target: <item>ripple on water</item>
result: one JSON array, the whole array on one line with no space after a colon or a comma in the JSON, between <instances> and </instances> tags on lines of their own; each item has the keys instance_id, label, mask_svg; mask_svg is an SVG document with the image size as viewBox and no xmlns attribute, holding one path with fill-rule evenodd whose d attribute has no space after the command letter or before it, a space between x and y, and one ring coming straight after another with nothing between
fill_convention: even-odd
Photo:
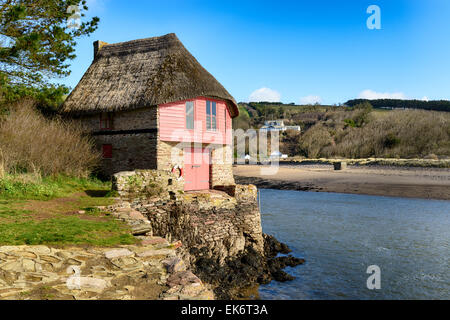
<instances>
[{"instance_id":1,"label":"ripple on water","mask_svg":"<svg viewBox=\"0 0 450 320\"><path fill-rule=\"evenodd\" d=\"M276 190L261 190L261 202L262 220L264 232L275 235L279 240L288 244L295 255L306 259L306 264L287 271L297 277L294 281L282 283L273 282L260 287L260 298L265 299L450 299L449 247L450 239L450 201L413 199L330 193L322 193ZM376 264L381 268L381 290L368 290L366 286L367 276L367 266Z\"/></svg>"}]
</instances>

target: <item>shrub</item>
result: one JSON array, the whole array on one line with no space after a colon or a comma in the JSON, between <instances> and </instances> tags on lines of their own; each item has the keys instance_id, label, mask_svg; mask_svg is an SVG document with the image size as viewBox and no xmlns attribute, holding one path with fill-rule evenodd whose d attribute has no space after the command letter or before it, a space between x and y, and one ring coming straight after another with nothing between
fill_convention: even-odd
<instances>
[{"instance_id":1,"label":"shrub","mask_svg":"<svg viewBox=\"0 0 450 320\"><path fill-rule=\"evenodd\" d=\"M450 156L450 113L419 110L372 111L370 105L356 107L351 110L333 110L325 112L313 125L298 137L292 137L285 134L282 144L283 149L291 154L303 155L312 158L325 157L366 158L370 157L391 158L409 158L424 157L432 153L436 159L443 156ZM298 138L298 148L295 153L291 144Z\"/></svg>"},{"instance_id":2,"label":"shrub","mask_svg":"<svg viewBox=\"0 0 450 320\"><path fill-rule=\"evenodd\" d=\"M299 151L299 144L301 136L301 132L291 130L287 130L283 135L282 137L282 141L280 143L280 151L284 154L292 155L296 155Z\"/></svg>"},{"instance_id":3,"label":"shrub","mask_svg":"<svg viewBox=\"0 0 450 320\"><path fill-rule=\"evenodd\" d=\"M391 133L385 136L384 143L383 142L385 148L392 148L400 144L400 140L395 134Z\"/></svg>"},{"instance_id":4,"label":"shrub","mask_svg":"<svg viewBox=\"0 0 450 320\"><path fill-rule=\"evenodd\" d=\"M380 157L400 157L405 158L422 157L432 153L440 156L450 155L450 114L441 112L410 110L396 110L382 113L378 112L372 112L369 114L370 120L361 127L347 127L336 139L336 146L330 152L329 156L341 156L351 158Z\"/></svg>"},{"instance_id":5,"label":"shrub","mask_svg":"<svg viewBox=\"0 0 450 320\"><path fill-rule=\"evenodd\" d=\"M83 134L82 128L73 123L57 118L51 120L47 119L35 109L32 101L23 101L9 109L8 115L4 116L0 119L0 171L14 174L24 172L41 174L45 176L63 174L68 176L85 177L99 164L100 156L94 149L91 138Z\"/></svg>"},{"instance_id":6,"label":"shrub","mask_svg":"<svg viewBox=\"0 0 450 320\"><path fill-rule=\"evenodd\" d=\"M326 127L321 124L317 124L309 129L303 136L300 142L300 151L306 156L310 158L316 158L321 154L322 149L332 144L333 140L329 132Z\"/></svg>"},{"instance_id":7,"label":"shrub","mask_svg":"<svg viewBox=\"0 0 450 320\"><path fill-rule=\"evenodd\" d=\"M354 120L352 119L346 119L343 121L347 124L346 125L354 128L357 127L357 126Z\"/></svg>"}]
</instances>

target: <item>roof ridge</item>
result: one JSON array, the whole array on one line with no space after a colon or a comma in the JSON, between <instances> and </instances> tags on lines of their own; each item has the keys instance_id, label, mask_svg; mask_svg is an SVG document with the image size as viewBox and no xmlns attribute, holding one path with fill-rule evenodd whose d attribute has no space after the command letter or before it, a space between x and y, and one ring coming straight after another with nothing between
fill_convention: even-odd
<instances>
[{"instance_id":1,"label":"roof ridge","mask_svg":"<svg viewBox=\"0 0 450 320\"><path fill-rule=\"evenodd\" d=\"M104 45L104 47L108 47L119 46L127 44L137 43L142 42L146 42L158 40L175 40L180 41L176 35L175 33L168 33L168 34L160 36L144 38L131 40L114 43L108 43Z\"/></svg>"}]
</instances>

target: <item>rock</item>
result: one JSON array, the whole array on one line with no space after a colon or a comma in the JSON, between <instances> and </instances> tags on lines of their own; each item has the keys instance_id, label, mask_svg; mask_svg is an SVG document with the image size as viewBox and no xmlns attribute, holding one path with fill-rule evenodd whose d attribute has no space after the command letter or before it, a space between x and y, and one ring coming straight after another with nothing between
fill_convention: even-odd
<instances>
[{"instance_id":1,"label":"rock","mask_svg":"<svg viewBox=\"0 0 450 320\"><path fill-rule=\"evenodd\" d=\"M136 236L137 235L142 235L152 231L152 228L150 224L140 224L136 226L133 226L132 229L132 234Z\"/></svg>"},{"instance_id":2,"label":"rock","mask_svg":"<svg viewBox=\"0 0 450 320\"><path fill-rule=\"evenodd\" d=\"M122 207L125 208L131 208L131 206L130 202L124 201L122 201L121 204Z\"/></svg>"},{"instance_id":3,"label":"rock","mask_svg":"<svg viewBox=\"0 0 450 320\"><path fill-rule=\"evenodd\" d=\"M108 284L105 280L97 278L85 277L81 277L73 276L68 279L66 283L67 287L71 290L83 290L87 291L100 292L107 288Z\"/></svg>"},{"instance_id":4,"label":"rock","mask_svg":"<svg viewBox=\"0 0 450 320\"><path fill-rule=\"evenodd\" d=\"M167 284L169 287L173 287L179 285L186 286L195 283L197 283L202 284L201 280L190 271L182 271L174 274L170 276L167 280Z\"/></svg>"},{"instance_id":5,"label":"rock","mask_svg":"<svg viewBox=\"0 0 450 320\"><path fill-rule=\"evenodd\" d=\"M200 283L196 282L185 286L181 291L181 294L186 295L193 297L194 297L200 294L204 289L203 285Z\"/></svg>"},{"instance_id":6,"label":"rock","mask_svg":"<svg viewBox=\"0 0 450 320\"><path fill-rule=\"evenodd\" d=\"M86 211L84 210L80 210L79 209L78 214L86 214Z\"/></svg>"},{"instance_id":7,"label":"rock","mask_svg":"<svg viewBox=\"0 0 450 320\"><path fill-rule=\"evenodd\" d=\"M58 263L62 260L61 259L54 256L44 255L40 255L40 260L51 263Z\"/></svg>"},{"instance_id":8,"label":"rock","mask_svg":"<svg viewBox=\"0 0 450 320\"><path fill-rule=\"evenodd\" d=\"M112 259L111 262L116 266L120 268L132 269L136 269L143 265L140 263L135 258L131 257L127 256L129 257L121 257Z\"/></svg>"},{"instance_id":9,"label":"rock","mask_svg":"<svg viewBox=\"0 0 450 320\"><path fill-rule=\"evenodd\" d=\"M133 286L126 286L123 288L129 292L133 292L135 289L135 287Z\"/></svg>"},{"instance_id":10,"label":"rock","mask_svg":"<svg viewBox=\"0 0 450 320\"><path fill-rule=\"evenodd\" d=\"M166 239L158 237L152 237L144 239L142 241L143 246L144 245L153 245L160 244L168 246L169 244Z\"/></svg>"},{"instance_id":11,"label":"rock","mask_svg":"<svg viewBox=\"0 0 450 320\"><path fill-rule=\"evenodd\" d=\"M132 219L143 220L147 220L147 218L141 213L140 212L135 210L136 211L131 211L129 215L130 218Z\"/></svg>"},{"instance_id":12,"label":"rock","mask_svg":"<svg viewBox=\"0 0 450 320\"><path fill-rule=\"evenodd\" d=\"M4 298L3 299L19 295L20 293L24 291L23 289L19 288L4 288L7 290L0 290L0 298Z\"/></svg>"},{"instance_id":13,"label":"rock","mask_svg":"<svg viewBox=\"0 0 450 320\"><path fill-rule=\"evenodd\" d=\"M277 281L282 282L291 281L295 279L296 278L282 270L277 270L276 272L272 273L273 278Z\"/></svg>"},{"instance_id":14,"label":"rock","mask_svg":"<svg viewBox=\"0 0 450 320\"><path fill-rule=\"evenodd\" d=\"M139 257L144 257L157 256L164 255L162 256L167 256L175 253L174 252L174 251L170 249L162 249L158 250L152 249L151 250L147 250L139 253L136 255Z\"/></svg>"},{"instance_id":15,"label":"rock","mask_svg":"<svg viewBox=\"0 0 450 320\"><path fill-rule=\"evenodd\" d=\"M105 252L105 254L106 258L110 259L122 257L131 256L135 254L131 251L127 249L115 249Z\"/></svg>"},{"instance_id":16,"label":"rock","mask_svg":"<svg viewBox=\"0 0 450 320\"><path fill-rule=\"evenodd\" d=\"M57 256L63 259L67 259L71 257L72 255L71 253L63 251L60 251L56 253Z\"/></svg>"},{"instance_id":17,"label":"rock","mask_svg":"<svg viewBox=\"0 0 450 320\"><path fill-rule=\"evenodd\" d=\"M33 260L27 259L23 259L22 263L23 269L26 272L34 272L35 270L35 262Z\"/></svg>"},{"instance_id":18,"label":"rock","mask_svg":"<svg viewBox=\"0 0 450 320\"><path fill-rule=\"evenodd\" d=\"M163 265L165 266L168 273L175 273L186 270L186 266L184 262L184 261L177 257L173 257L162 261Z\"/></svg>"},{"instance_id":19,"label":"rock","mask_svg":"<svg viewBox=\"0 0 450 320\"><path fill-rule=\"evenodd\" d=\"M19 257L22 257L31 259L35 259L37 256L36 254L28 251L13 251L12 254Z\"/></svg>"},{"instance_id":20,"label":"rock","mask_svg":"<svg viewBox=\"0 0 450 320\"><path fill-rule=\"evenodd\" d=\"M12 261L6 263L0 267L1 270L8 271L18 272L22 271L22 264L18 261Z\"/></svg>"},{"instance_id":21,"label":"rock","mask_svg":"<svg viewBox=\"0 0 450 320\"><path fill-rule=\"evenodd\" d=\"M181 247L182 245L182 241L177 241L171 244L175 249L176 249Z\"/></svg>"},{"instance_id":22,"label":"rock","mask_svg":"<svg viewBox=\"0 0 450 320\"><path fill-rule=\"evenodd\" d=\"M277 256L278 253L287 254L291 252L292 252L287 245L278 241L275 237L271 235L263 234L264 240L264 250L265 256L269 258L273 258Z\"/></svg>"}]
</instances>

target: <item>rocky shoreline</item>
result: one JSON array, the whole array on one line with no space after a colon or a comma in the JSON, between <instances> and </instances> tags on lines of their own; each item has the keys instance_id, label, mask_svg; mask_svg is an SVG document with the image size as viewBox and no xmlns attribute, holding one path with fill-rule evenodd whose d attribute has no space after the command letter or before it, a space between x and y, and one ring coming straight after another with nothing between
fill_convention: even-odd
<instances>
[{"instance_id":1,"label":"rocky shoreline","mask_svg":"<svg viewBox=\"0 0 450 320\"><path fill-rule=\"evenodd\" d=\"M252 184L256 186L261 189L269 189L284 190L307 191L314 191L318 192L323 190L323 188L317 186L312 183L307 183L291 181L286 181L275 179L266 179L258 177L235 176L236 182L243 184Z\"/></svg>"},{"instance_id":2,"label":"rocky shoreline","mask_svg":"<svg viewBox=\"0 0 450 320\"><path fill-rule=\"evenodd\" d=\"M218 299L246 299L250 298L246 292L248 288L252 288L256 285L265 284L275 281L283 282L294 280L293 276L282 270L288 266L293 267L303 264L305 260L288 255L286 256L278 256L278 254L287 254L291 252L287 245L281 243L272 236L264 234L264 239L265 255L262 256L251 248L247 248L240 254L232 259L228 259L224 265L219 266L205 259L200 259L194 267L195 273L205 282L212 285L215 294Z\"/></svg>"},{"instance_id":3,"label":"rocky shoreline","mask_svg":"<svg viewBox=\"0 0 450 320\"><path fill-rule=\"evenodd\" d=\"M166 190L158 195L148 196L147 187L154 180L165 180L165 175L159 172L137 171L119 173L113 176L113 187L121 197L121 204L125 209L116 209L116 211L131 211L130 216L145 218L140 225L136 225L136 221L129 221L134 231L148 235L164 237L179 245L177 253L189 269L212 288L217 299L238 299L243 297L243 290L256 285L268 283L273 280L280 281L292 280L292 277L282 270L287 266L297 266L305 261L291 256L278 256L278 254L290 254L288 246L279 243L274 237L263 235L260 212L257 199L257 189L254 185L240 184L209 190L182 192L175 183L168 184ZM143 182L136 185L137 180Z\"/></svg>"},{"instance_id":4,"label":"rocky shoreline","mask_svg":"<svg viewBox=\"0 0 450 320\"><path fill-rule=\"evenodd\" d=\"M291 251L288 246L279 242L272 236L262 234L259 209L254 197L243 196L231 197L222 192L204 192L184 195L182 200L163 199L156 197L148 199L135 199L129 202L121 201L120 208L114 209L121 218L138 217L142 219L139 226L135 219L127 220L137 233L145 232L149 235L163 236L178 244L177 253L192 271L198 277L213 290L216 299L230 299L253 298L244 294L245 290L260 284L266 284L273 280L278 281L287 281L295 279L283 270L287 266L294 267L304 263L304 260L288 255ZM256 188L250 186L251 194L255 194Z\"/></svg>"}]
</instances>

